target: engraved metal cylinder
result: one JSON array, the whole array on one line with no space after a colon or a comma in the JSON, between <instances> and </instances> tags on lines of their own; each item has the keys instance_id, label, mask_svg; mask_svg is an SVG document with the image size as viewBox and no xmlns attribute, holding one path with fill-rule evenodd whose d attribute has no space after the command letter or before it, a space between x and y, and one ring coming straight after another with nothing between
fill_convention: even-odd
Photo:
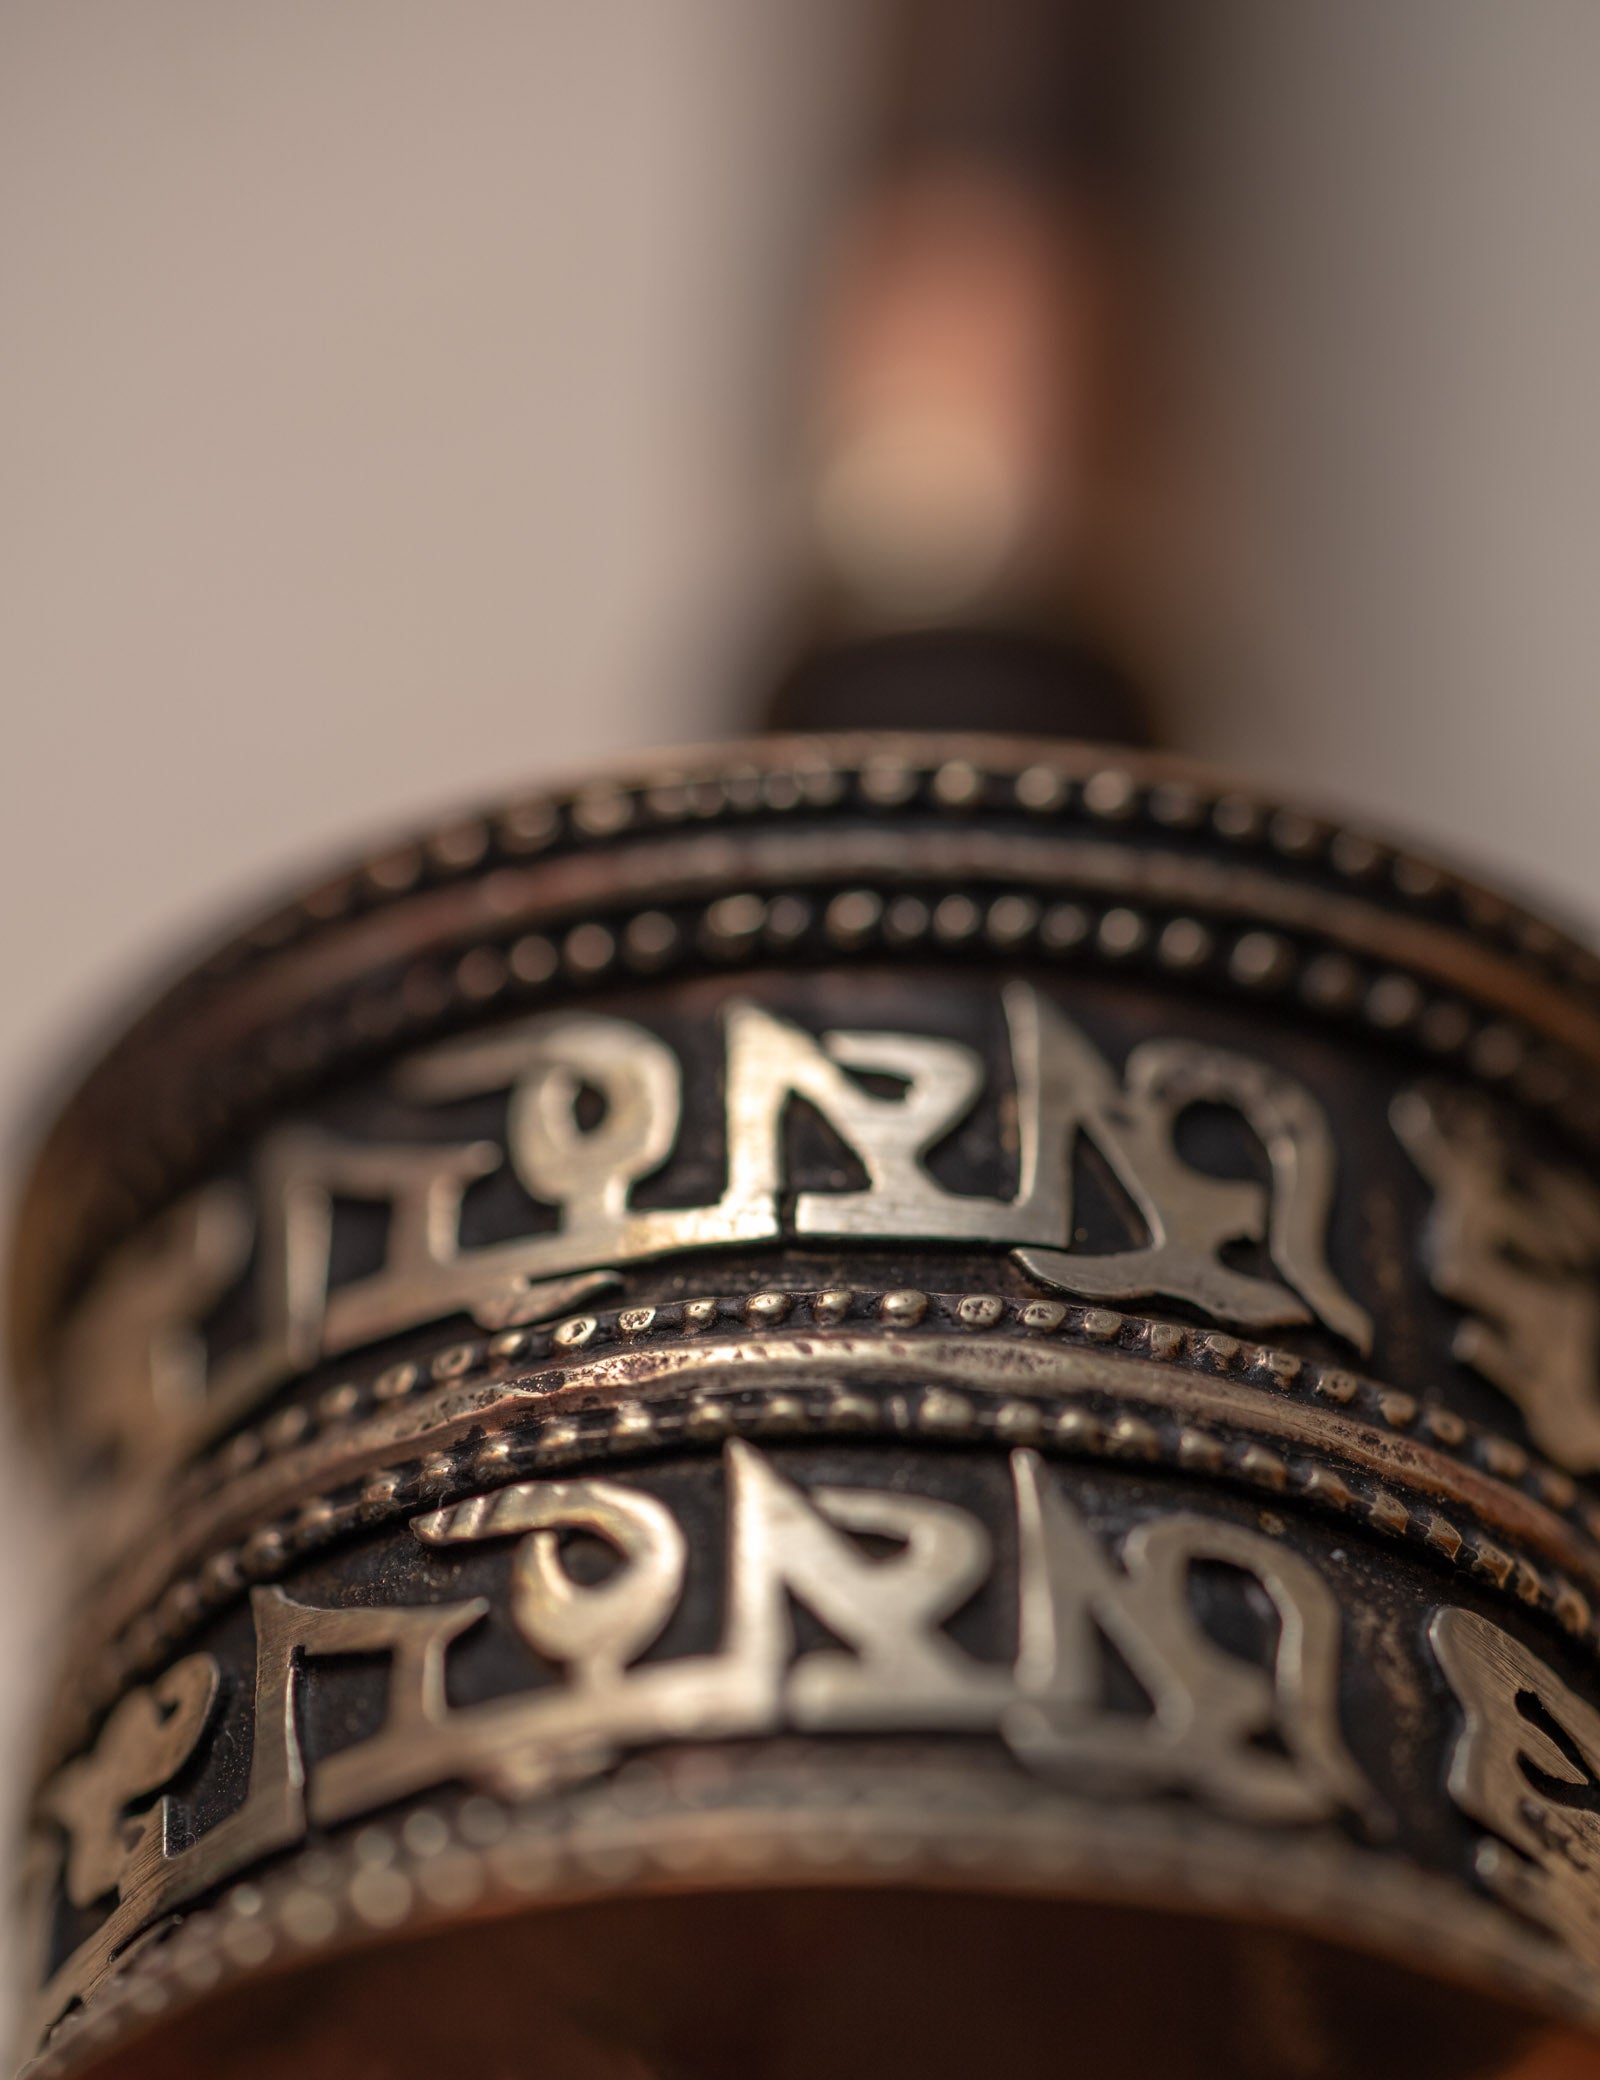
<instances>
[{"instance_id":1,"label":"engraved metal cylinder","mask_svg":"<svg viewBox=\"0 0 1600 2080\"><path fill-rule=\"evenodd\" d=\"M1593 2070L1600 2013L1600 1284L1600 963L1545 924L1413 855L1179 766L1000 738L775 738L670 760L452 823L336 875L215 950L132 1023L59 1114L21 1201L12 1292L18 1385L63 1481L80 1580L31 1807L24 2058L34 2074L537 2073L545 2080L806 2073L1555 2074Z\"/></svg>"}]
</instances>

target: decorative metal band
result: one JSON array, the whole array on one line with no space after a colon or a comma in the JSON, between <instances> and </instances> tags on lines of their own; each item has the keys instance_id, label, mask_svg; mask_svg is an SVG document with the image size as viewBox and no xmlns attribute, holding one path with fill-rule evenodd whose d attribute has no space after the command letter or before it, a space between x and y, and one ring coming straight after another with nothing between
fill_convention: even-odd
<instances>
[{"instance_id":1,"label":"decorative metal band","mask_svg":"<svg viewBox=\"0 0 1600 2080\"><path fill-rule=\"evenodd\" d=\"M94 1489L102 1532L124 1539L188 1460L299 1436L316 1408L350 1413L364 1394L344 1368L360 1356L392 1387L420 1335L455 1321L517 1339L525 1327L621 1289L624 1321L645 1322L709 1261L748 1291L801 1279L842 1248L865 1280L876 1266L926 1280L1002 1258L998 1291L1177 1304L1220 1337L1266 1330L1287 1364L1371 1354L1388 1391L1374 1405L1382 1422L1405 1410L1442 1438L1495 1431L1491 1463L1514 1474L1532 1446L1567 1477L1600 1465L1600 1189L1459 1083L1412 1080L1384 1049L1335 1053L1289 1026L1264 1028L1198 993L1173 998L1123 978L1065 992L1022 974L978 987L958 976L827 970L650 987L595 1008L492 1023L406 1056L310 1101L110 1257L62 1332L52 1404L65 1458ZM583 1334L581 1314L550 1334L567 1351Z\"/></svg>"},{"instance_id":2,"label":"decorative metal band","mask_svg":"<svg viewBox=\"0 0 1600 2080\"><path fill-rule=\"evenodd\" d=\"M828 951L899 957L920 948L1142 967L1297 1003L1300 1011L1358 1021L1507 1089L1592 1142L1600 1138L1600 970L1592 954L1494 894L1405 853L1181 767L981 739L929 743L870 738L729 748L666 781L642 776L564 798L542 798L433 834L322 886L221 949L141 1018L76 1096L45 1149L22 1221L12 1312L25 1375L31 1376L61 1294L132 1220L198 1173L245 1119L384 1047L510 1003L624 974L755 959L789 963ZM1044 836L1037 826L1087 829L1089 838ZM656 836L686 823L702 834L690 840Z\"/></svg>"},{"instance_id":3,"label":"decorative metal band","mask_svg":"<svg viewBox=\"0 0 1600 2080\"><path fill-rule=\"evenodd\" d=\"M630 1354L685 1343L693 1366L749 1372L747 1339L759 1339L761 1356L791 1363L790 1349L825 1362L839 1349L860 1349L859 1330L876 1326L890 1336L864 1347L893 1355L914 1370L928 1337L953 1330L963 1338L1046 1338L1238 1381L1316 1407L1342 1408L1351 1417L1399 1434L1418 1436L1430 1449L1480 1469L1565 1518L1590 1540L1600 1542L1600 1503L1584 1493L1572 1476L1511 1442L1500 1432L1342 1366L1326 1367L1269 1344L1108 1308L1034 1300L989 1289L958 1294L889 1290L766 1288L748 1293L598 1310L549 1324L450 1343L425 1362L389 1366L365 1378L348 1378L310 1400L291 1400L263 1424L235 1431L216 1453L180 1474L171 1492L172 1518L198 1500L215 1506L230 1485L294 1456L283 1479L287 1488L322 1479L305 1449L321 1436L332 1440L341 1462L356 1442L349 1426L388 1414L372 1449L383 1456L401 1440L421 1439L436 1413L455 1411L483 1380L513 1376L541 1411L555 1406L574 1381L607 1386L632 1398L650 1385ZM1252 1421L1249 1394L1228 1396L1229 1420ZM773 1340L779 1332L812 1334L804 1348ZM842 1346L832 1332L855 1329L857 1341Z\"/></svg>"},{"instance_id":4,"label":"decorative metal band","mask_svg":"<svg viewBox=\"0 0 1600 2080\"><path fill-rule=\"evenodd\" d=\"M972 736L944 739L879 735L764 740L684 751L678 770L623 770L574 792L539 794L419 835L314 888L230 940L194 971L189 987L232 981L254 961L321 934L341 919L383 911L427 889L470 878L491 867L589 849L631 834L734 827L756 818L936 816L971 820L1021 811L1034 821L1192 840L1225 854L1286 860L1338 886L1360 888L1408 912L1461 926L1563 984L1600 992L1600 962L1592 950L1498 892L1374 835L1270 800L1239 780L1172 759L1125 752L1112 759L1095 747Z\"/></svg>"},{"instance_id":5,"label":"decorative metal band","mask_svg":"<svg viewBox=\"0 0 1600 2080\"><path fill-rule=\"evenodd\" d=\"M303 1557L200 1631L187 1654L123 1699L90 1746L47 1781L38 1798L36 2028L42 2041L75 2004L117 2026L99 1998L141 1938L167 1931L157 2010L225 1935L229 1908L184 1939L174 1916L313 1839L319 1861L271 1880L272 1914L231 1960L244 1967L424 1910L460 1912L508 1876L483 1854L419 1878L375 1852L366 1816L399 1809L391 1837L424 1860L475 1834L549 1889L645 1885L685 1832L653 1826L661 1801L633 1803L618 1768L683 1742L751 1741L758 1787L765 1741L817 1739L808 1822L825 1843L833 1810L853 1811L852 1743L892 1744L881 1765L904 1803L847 1833L831 1875L860 1881L879 1846L906 1832L926 1869L981 1829L980 1871L1029 1869L1021 1844L1037 1828L1033 1883L1085 1882L1150 1899L1150 1860L1213 1910L1243 1896L1348 1939L1431 1956L1418 1915L1427 1906L1495 1983L1600 2020L1600 1958L1590 1897L1600 1714L1578 1691L1560 1638L1441 1566L1437 1541L1376 1559L1362 1534L1262 1505L1194 1472L1161 1480L1114 1462L1058 1472L1029 1446L1000 1453L956 1427L959 1443L832 1447L825 1440L723 1445L720 1479L670 1448L622 1475L573 1470L426 1504ZM791 1882L806 1852L756 1792L756 1875ZM932 1819L910 1789L927 1769L957 1771L968 1786L953 1824ZM614 1779L610 1859L589 1832L595 1789ZM480 1796L445 1823L435 1802L453 1784ZM485 1817L482 1794L523 1811L515 1831ZM1418 1701L1444 1684L1454 1707L1418 1722ZM1219 1892L1204 1892L1202 1847L1223 1857ZM582 1542L612 1555L597 1574Z\"/></svg>"},{"instance_id":6,"label":"decorative metal band","mask_svg":"<svg viewBox=\"0 0 1600 2080\"><path fill-rule=\"evenodd\" d=\"M1600 1599L1596 1509L1559 1470L1537 1465L1492 1433L1470 1435L1442 1409L1422 1423L1412 1397L1216 1333L1051 1302L1008 1302L995 1295L859 1294L838 1289L820 1294L765 1292L728 1302L702 1300L651 1312L658 1320L622 1327L622 1315L575 1317L552 1332L520 1332L499 1342L575 1340L586 1355L610 1344L619 1354L527 1373L512 1364L481 1380L462 1344L441 1351L431 1393L406 1373L379 1375L380 1396L365 1403L340 1398L319 1439L280 1422L276 1451L248 1432L178 1488L168 1522L92 1586L66 1656L74 1681L61 1697L55 1744L80 1739L91 1715L180 1647L202 1621L307 1553L420 1505L536 1471L636 1456L676 1444L715 1449L728 1434L885 1436L1035 1445L1053 1455L1131 1460L1214 1476L1359 1521L1381 1536L1412 1540L1479 1581L1553 1616L1562 1629L1600 1650L1592 1603Z\"/></svg>"}]
</instances>

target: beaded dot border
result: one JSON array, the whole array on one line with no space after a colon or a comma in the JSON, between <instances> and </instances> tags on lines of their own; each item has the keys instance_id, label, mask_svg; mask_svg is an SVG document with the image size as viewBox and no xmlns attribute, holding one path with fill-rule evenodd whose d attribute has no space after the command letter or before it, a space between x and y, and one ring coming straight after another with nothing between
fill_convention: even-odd
<instances>
[{"instance_id":1,"label":"beaded dot border","mask_svg":"<svg viewBox=\"0 0 1600 2080\"><path fill-rule=\"evenodd\" d=\"M1575 1478L1497 1430L1378 1380L1220 1331L1113 1309L983 1290L949 1294L910 1288L889 1291L842 1287L785 1288L594 1309L550 1323L450 1343L428 1359L389 1364L365 1377L347 1377L232 1434L216 1451L187 1469L172 1491L174 1510L342 1423L436 1387L495 1376L506 1368L556 1363L609 1348L636 1348L662 1338L690 1338L708 1331L760 1333L872 1323L898 1331L1043 1334L1156 1362L1233 1375L1248 1384L1328 1403L1391 1431L1421 1434L1432 1445L1518 1488L1600 1544L1600 1502L1586 1495Z\"/></svg>"},{"instance_id":2,"label":"beaded dot border","mask_svg":"<svg viewBox=\"0 0 1600 2080\"><path fill-rule=\"evenodd\" d=\"M538 795L431 829L343 872L266 916L210 956L191 976L192 983L232 977L255 956L277 952L324 927L493 866L659 830L776 815L850 813L1022 814L1033 820L1161 830L1323 871L1337 883L1372 889L1416 912L1449 919L1579 987L1600 992L1600 957L1553 925L1457 872L1344 822L1276 804L1250 788L1038 754L1007 765L982 743L968 755L917 757L913 747L872 749L823 738L813 758L741 759L734 745L726 762Z\"/></svg>"}]
</instances>

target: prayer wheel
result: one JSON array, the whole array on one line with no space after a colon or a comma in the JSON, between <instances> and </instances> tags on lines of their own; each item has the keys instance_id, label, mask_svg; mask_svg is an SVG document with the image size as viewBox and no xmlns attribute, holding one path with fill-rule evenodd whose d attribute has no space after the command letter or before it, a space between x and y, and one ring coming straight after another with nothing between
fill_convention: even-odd
<instances>
[{"instance_id":1,"label":"prayer wheel","mask_svg":"<svg viewBox=\"0 0 1600 2080\"><path fill-rule=\"evenodd\" d=\"M1161 756L1002 736L788 735L660 756L387 845L260 916L143 1007L60 1109L20 1198L12 1282L13 1369L36 1444L64 1483L76 1580L29 1813L23 2063L30 2075L580 2079L830 2075L1515 2076L1600 2073L1600 1082L1600 962L1553 927L1416 854Z\"/></svg>"}]
</instances>

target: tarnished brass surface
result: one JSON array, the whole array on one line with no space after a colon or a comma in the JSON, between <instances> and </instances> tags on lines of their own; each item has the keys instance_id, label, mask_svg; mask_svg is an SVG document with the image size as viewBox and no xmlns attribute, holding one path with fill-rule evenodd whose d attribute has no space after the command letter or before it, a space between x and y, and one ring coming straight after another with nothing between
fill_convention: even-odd
<instances>
[{"instance_id":1,"label":"tarnished brass surface","mask_svg":"<svg viewBox=\"0 0 1600 2080\"><path fill-rule=\"evenodd\" d=\"M870 738L739 745L456 823L336 876L215 952L144 1011L65 1105L22 1200L14 1278L15 1364L36 1432L67 1484L79 1578L33 1803L24 2059L35 2073L742 2075L1022 2072L1520 2075L1600 2073L1600 1185L1600 964L1549 927L1426 862L1175 765L995 739Z\"/></svg>"}]
</instances>

